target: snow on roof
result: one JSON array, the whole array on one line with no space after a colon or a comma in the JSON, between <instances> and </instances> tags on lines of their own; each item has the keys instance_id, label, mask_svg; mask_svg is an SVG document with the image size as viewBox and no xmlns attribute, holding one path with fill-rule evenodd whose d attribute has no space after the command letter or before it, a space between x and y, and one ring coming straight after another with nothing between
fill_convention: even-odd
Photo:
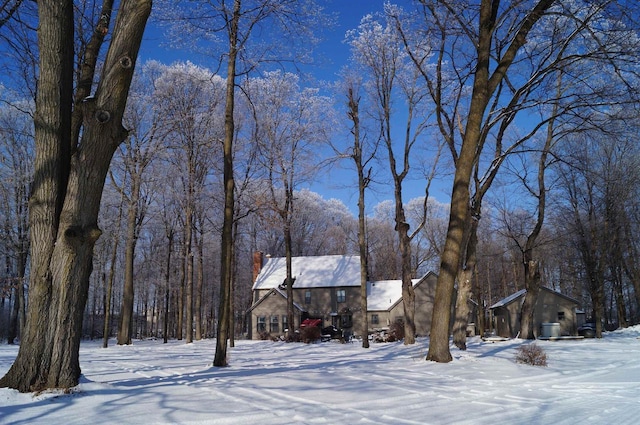
<instances>
[{"instance_id":1,"label":"snow on roof","mask_svg":"<svg viewBox=\"0 0 640 425\"><path fill-rule=\"evenodd\" d=\"M265 300L269 298L269 294L274 293L279 295L286 300L287 300L287 296L286 291L282 290L278 288L272 288L266 295L262 297L249 308L249 312L253 310L260 304ZM300 311L306 311L306 309L299 304L294 301L293 306Z\"/></svg>"},{"instance_id":2,"label":"snow on roof","mask_svg":"<svg viewBox=\"0 0 640 425\"><path fill-rule=\"evenodd\" d=\"M492 305L490 308L491 309L497 308L508 304L512 302L518 298L526 293L526 289L522 289L499 301Z\"/></svg>"},{"instance_id":3,"label":"snow on roof","mask_svg":"<svg viewBox=\"0 0 640 425\"><path fill-rule=\"evenodd\" d=\"M489 308L492 309L504 306L512 302L520 297L525 294L526 294L527 290L526 289L522 289L511 295L497 302ZM542 286L541 285L540 290L544 290L554 294L576 304L580 304L577 300L552 289Z\"/></svg>"},{"instance_id":4,"label":"snow on roof","mask_svg":"<svg viewBox=\"0 0 640 425\"><path fill-rule=\"evenodd\" d=\"M299 288L335 287L340 286L360 286L360 257L356 255L328 255L326 256L292 257L292 275L295 279L293 287ZM267 258L265 263L257 277L252 290L276 288L284 283L286 276L286 260L284 256L275 258Z\"/></svg>"},{"instance_id":5,"label":"snow on roof","mask_svg":"<svg viewBox=\"0 0 640 425\"><path fill-rule=\"evenodd\" d=\"M382 280L382 281L367 282L367 309L374 311L382 311L387 310L400 300L402 296L402 280ZM422 279L413 279L412 282L414 286Z\"/></svg>"}]
</instances>

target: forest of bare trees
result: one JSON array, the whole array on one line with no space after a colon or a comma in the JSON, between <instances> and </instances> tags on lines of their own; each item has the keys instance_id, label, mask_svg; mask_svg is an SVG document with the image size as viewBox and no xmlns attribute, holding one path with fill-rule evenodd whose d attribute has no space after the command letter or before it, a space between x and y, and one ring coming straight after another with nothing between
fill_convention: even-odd
<instances>
[{"instance_id":1,"label":"forest of bare trees","mask_svg":"<svg viewBox=\"0 0 640 425\"><path fill-rule=\"evenodd\" d=\"M455 345L464 350L468 299L481 307L481 330L492 328L487 309L498 300L526 287L529 294L523 308L523 337L531 337L532 298L541 285L577 299L598 331L640 323L640 202L640 147L635 140L640 129L640 35L634 7L620 1L540 0L517 1L406 0L367 17L346 36L352 53L349 64L330 85L299 76L297 66L308 60L299 37L285 55L265 33L274 20L298 36L320 30L321 7L315 20L297 3L265 0L201 2L212 9L211 19L188 19L196 2L159 3L164 27L183 36L174 40L207 61L163 63L160 59L134 63L151 3L141 0L125 5L107 1L65 1L58 11L20 1L0 20L6 75L0 84L0 255L0 340L22 345L16 368L0 383L23 390L72 385L78 375L76 347L82 337L127 344L140 337L191 341L216 337L225 341L216 354L215 366L226 366L226 341L246 335L246 312L252 302L252 258L256 250L275 256L364 254L368 279L403 279L406 335L411 344L411 280L433 270L439 275L434 325L428 359L449 361L449 328L453 328ZM326 173L335 173L354 195L345 202L309 189ZM184 44L201 31L211 36L214 28L220 35L191 46ZM403 188L418 185L424 195L408 200ZM35 43L35 22L51 35ZM58 46L65 38L77 40L75 50ZM387 200L371 202L369 194L391 193ZM65 50L65 55L37 54L44 49ZM54 323L48 330L34 324L47 318ZM35 356L49 359L34 369ZM450 324L452 302L459 310Z\"/></svg>"}]
</instances>

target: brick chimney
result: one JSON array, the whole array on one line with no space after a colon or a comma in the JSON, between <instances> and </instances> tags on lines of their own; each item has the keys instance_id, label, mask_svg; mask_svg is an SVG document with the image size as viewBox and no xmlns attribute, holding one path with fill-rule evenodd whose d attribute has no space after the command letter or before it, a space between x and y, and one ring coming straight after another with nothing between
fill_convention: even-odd
<instances>
[{"instance_id":1,"label":"brick chimney","mask_svg":"<svg viewBox=\"0 0 640 425\"><path fill-rule=\"evenodd\" d=\"M263 253L260 251L256 251L253 255L253 282L254 284L257 278L257 277L260 272L263 265Z\"/></svg>"}]
</instances>

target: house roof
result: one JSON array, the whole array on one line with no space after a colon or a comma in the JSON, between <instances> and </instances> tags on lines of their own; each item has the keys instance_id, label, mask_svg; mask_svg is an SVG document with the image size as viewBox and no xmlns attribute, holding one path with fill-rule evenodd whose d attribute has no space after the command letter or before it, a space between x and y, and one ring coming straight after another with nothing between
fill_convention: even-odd
<instances>
[{"instance_id":1,"label":"house roof","mask_svg":"<svg viewBox=\"0 0 640 425\"><path fill-rule=\"evenodd\" d=\"M521 301L525 301L523 296L527 293L526 289L523 289L499 301L491 306L490 309L492 309L504 306L513 302L521 297L523 297ZM576 304L580 303L575 299L546 287L540 287L541 290L544 290L553 294L561 297L567 300Z\"/></svg>"},{"instance_id":2,"label":"house roof","mask_svg":"<svg viewBox=\"0 0 640 425\"><path fill-rule=\"evenodd\" d=\"M382 281L367 282L367 309L370 311L384 311L390 309L402 299L402 280L380 280ZM412 279L412 283L414 287L425 277L418 279Z\"/></svg>"},{"instance_id":3,"label":"house roof","mask_svg":"<svg viewBox=\"0 0 640 425\"><path fill-rule=\"evenodd\" d=\"M356 255L328 255L326 256L308 256L292 258L292 275L295 279L294 288L310 288L356 286L360 286L360 257ZM277 288L284 283L286 276L286 260L284 256L275 258L267 258L257 277L252 290Z\"/></svg>"},{"instance_id":4,"label":"house roof","mask_svg":"<svg viewBox=\"0 0 640 425\"><path fill-rule=\"evenodd\" d=\"M254 309L259 305L271 295L274 294L280 295L284 300L287 300L287 296L286 292L281 290L278 288L273 288L269 291L250 307L248 311L252 311ZM293 304L295 308L299 310L300 311L305 311L305 310L302 306L295 302Z\"/></svg>"}]
</instances>

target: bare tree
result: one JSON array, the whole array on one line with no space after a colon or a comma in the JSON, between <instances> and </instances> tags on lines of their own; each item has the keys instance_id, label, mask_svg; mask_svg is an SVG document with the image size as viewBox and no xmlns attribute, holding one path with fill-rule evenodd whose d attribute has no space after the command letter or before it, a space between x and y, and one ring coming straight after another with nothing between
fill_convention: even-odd
<instances>
[{"instance_id":1,"label":"bare tree","mask_svg":"<svg viewBox=\"0 0 640 425\"><path fill-rule=\"evenodd\" d=\"M136 246L151 198L151 191L144 188L148 185L148 170L160 147L158 135L160 120L164 116L155 112L155 108L151 108L153 92L153 79L154 63L143 67L139 78L135 79L127 111L124 118L126 126L130 129L129 136L120 147L117 164L122 167L112 167L112 181L126 203L127 216L126 221L124 286L117 343L121 345L131 344L133 327L134 287L134 275ZM119 175L123 180L118 182L113 169L121 168Z\"/></svg>"},{"instance_id":2,"label":"bare tree","mask_svg":"<svg viewBox=\"0 0 640 425\"><path fill-rule=\"evenodd\" d=\"M376 144L369 150L365 152L365 136L361 133L360 112L360 96L359 91L360 85L357 81L347 85L348 93L347 97L348 101L347 115L353 124L351 130L353 137L353 144L349 155L354 162L358 178L358 246L360 257L360 288L362 323L361 335L363 348L369 348L369 332L367 299L368 265L368 253L366 235L365 192L371 181L371 172L372 170L368 164L374 159L377 148Z\"/></svg>"},{"instance_id":3,"label":"bare tree","mask_svg":"<svg viewBox=\"0 0 640 425\"><path fill-rule=\"evenodd\" d=\"M291 335L295 329L293 295L293 279L291 265L292 251L292 223L296 213L294 193L298 185L312 179L318 169L313 157L317 155L317 147L323 142L327 142L331 120L327 113L330 109L328 99L319 95L315 89L301 89L298 84L298 77L290 73L272 72L265 74L265 78L256 78L249 81L245 90L254 107L255 142L260 148L259 160L262 164L268 186L269 206L279 218L283 233L287 274L285 285L287 290L287 300L288 334Z\"/></svg>"},{"instance_id":4,"label":"bare tree","mask_svg":"<svg viewBox=\"0 0 640 425\"><path fill-rule=\"evenodd\" d=\"M8 284L7 292L11 294L12 307L8 329L7 342L12 345L21 334L25 325L26 312L25 281L29 249L28 207L29 187L32 178L33 150L33 134L30 123L30 116L12 107L2 107L0 111L0 155L3 165L0 169L0 193L3 200L1 208L3 220L2 232L5 266L5 278ZM28 103L24 108L29 109Z\"/></svg>"},{"instance_id":5,"label":"bare tree","mask_svg":"<svg viewBox=\"0 0 640 425\"><path fill-rule=\"evenodd\" d=\"M151 10L151 1L135 0L124 2L119 9L103 68L104 72L98 82L94 96L74 106L83 110L84 125L80 140L72 139L73 83L73 50L68 43L74 36L73 1L38 3L39 29L40 74L36 101L35 128L36 151L35 174L30 204L31 258L31 284L26 327L18 355L10 370L0 381L0 386L14 388L24 392L56 387L67 388L77 385L80 373L78 356L83 314L91 269L93 247L101 232L97 224L101 195L111 159L117 147L127 136L122 120L134 67L146 22ZM96 31L110 28L101 21L96 24ZM107 25L110 17L109 9L105 16Z\"/></svg>"},{"instance_id":6,"label":"bare tree","mask_svg":"<svg viewBox=\"0 0 640 425\"><path fill-rule=\"evenodd\" d=\"M421 0L415 14L423 19L419 27L407 27L398 19L408 52L425 79L436 106L436 123L451 152L455 167L449 225L438 279L428 359L443 362L451 361L448 341L451 303L456 279L459 287L457 309L466 307L465 286L471 282L475 265L475 247L474 224L480 217L482 200L507 155L542 128L550 118L548 114L526 131L526 135L514 141L507 132L520 112L548 108L548 86L554 87L555 73L558 69L574 69L585 63L626 67L629 57L618 56L619 48L603 49L602 39L610 39L612 46L628 45L629 33L622 37L622 25L615 25L615 15L623 12L611 1L594 6L549 0L524 2L516 8L505 8L497 1L473 1ZM589 93L574 94L563 98L567 105L574 101L582 105L589 101L596 106L600 99ZM433 41L435 61L424 61L419 41L427 37ZM610 99L619 100L621 91L612 85ZM494 141L493 158L488 157L487 141ZM613 76L626 87L628 80L613 72ZM584 79L575 77L585 89L593 86ZM571 106L564 106L558 114L571 114ZM457 312L459 325L467 319ZM613 29L603 33L599 31L604 27ZM462 339L458 346L465 348ZM610 25L599 25L606 20ZM472 193L472 182L476 185Z\"/></svg>"},{"instance_id":7,"label":"bare tree","mask_svg":"<svg viewBox=\"0 0 640 425\"><path fill-rule=\"evenodd\" d=\"M162 136L172 156L175 166L183 170L180 177L184 196L183 202L184 232L184 268L186 327L186 343L193 342L194 319L194 302L197 295L194 291L195 255L194 233L196 229L196 216L201 214L206 205L202 201L206 179L210 171L215 145L221 137L223 127L220 118L220 111L223 100L224 83L222 78L214 75L207 69L187 63L164 67L161 74L156 80L156 98L163 114Z\"/></svg>"},{"instance_id":8,"label":"bare tree","mask_svg":"<svg viewBox=\"0 0 640 425\"><path fill-rule=\"evenodd\" d=\"M229 336L230 295L233 278L233 234L235 205L234 147L235 129L235 93L238 77L253 72L257 65L269 61L295 63L300 59L304 60L315 38L309 30L323 24L322 8L314 0L235 0L230 4L225 0L172 2L167 5L168 19L177 23L176 40L185 35L191 47L193 39L199 39L204 45L208 41L221 44L219 63L226 65L225 134L223 141L223 172L224 206L221 243L220 298L216 349L214 366L227 366L227 343ZM272 49L273 44L284 40L289 49ZM264 34L269 34L269 42L262 42ZM203 9L210 13L202 13Z\"/></svg>"},{"instance_id":9,"label":"bare tree","mask_svg":"<svg viewBox=\"0 0 640 425\"><path fill-rule=\"evenodd\" d=\"M427 177L422 218L415 229L411 230L406 214L403 196L403 185L409 174L414 147L426 129L429 114L426 112L428 96L420 76L410 64L410 60L404 51L403 43L391 17L402 13L401 9L387 4L384 8L388 18L382 24L370 16L363 19L357 31L352 32L349 37L355 61L360 64L368 76L372 99L377 106L376 117L380 130L380 138L385 146L391 176L394 186L395 211L394 215L395 227L398 236L401 261L402 294L404 313L405 344L413 344L415 340L415 297L412 280L415 276L415 271L412 267L411 242L424 226L427 214L429 187L433 174ZM406 106L402 142L397 144L394 125L397 105L392 100L396 96L401 98ZM430 54L426 48L422 53L426 59ZM436 154L434 163L438 164Z\"/></svg>"}]
</instances>

